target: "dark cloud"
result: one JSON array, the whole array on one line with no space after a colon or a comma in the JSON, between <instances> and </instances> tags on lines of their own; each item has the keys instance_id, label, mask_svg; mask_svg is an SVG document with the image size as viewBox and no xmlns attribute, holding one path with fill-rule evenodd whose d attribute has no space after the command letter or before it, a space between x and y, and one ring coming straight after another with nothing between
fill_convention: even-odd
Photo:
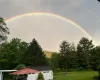
<instances>
[{"instance_id":1,"label":"dark cloud","mask_svg":"<svg viewBox=\"0 0 100 80\"><path fill-rule=\"evenodd\" d=\"M66 9L71 9L73 7L74 8L78 6L82 1L83 0L77 1L79 0L72 1L74 0L0 0L0 9L2 10L1 15L2 16L6 17L5 18L20 14L28 12L41 12L39 11L44 12L56 12L54 13L59 12L58 14L62 12L65 12L66 14Z\"/></svg>"}]
</instances>

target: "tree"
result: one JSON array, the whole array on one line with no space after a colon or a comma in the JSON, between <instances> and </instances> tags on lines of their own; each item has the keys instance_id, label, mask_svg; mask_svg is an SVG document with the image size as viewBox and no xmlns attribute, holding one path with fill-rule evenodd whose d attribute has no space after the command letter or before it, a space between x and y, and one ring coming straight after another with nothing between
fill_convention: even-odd
<instances>
[{"instance_id":1,"label":"tree","mask_svg":"<svg viewBox=\"0 0 100 80\"><path fill-rule=\"evenodd\" d=\"M60 59L59 64L60 66L59 67L64 70L67 69L68 69L69 63L69 59L70 47L70 43L69 43L65 41L63 41L62 43L61 41L60 48Z\"/></svg>"},{"instance_id":2,"label":"tree","mask_svg":"<svg viewBox=\"0 0 100 80\"><path fill-rule=\"evenodd\" d=\"M59 68L59 60L60 58L59 53L53 53L50 59L50 62L49 63L52 69L54 70L58 68Z\"/></svg>"},{"instance_id":3,"label":"tree","mask_svg":"<svg viewBox=\"0 0 100 80\"><path fill-rule=\"evenodd\" d=\"M6 26L6 23L5 23L3 18L0 17L0 42L6 40L7 38L7 34L9 34L9 30Z\"/></svg>"},{"instance_id":4,"label":"tree","mask_svg":"<svg viewBox=\"0 0 100 80\"><path fill-rule=\"evenodd\" d=\"M74 44L73 42L70 46L70 56L69 54L70 63L68 64L70 64L69 68L72 69L77 69L77 55L76 57L77 53L77 50L75 45Z\"/></svg>"},{"instance_id":5,"label":"tree","mask_svg":"<svg viewBox=\"0 0 100 80\"><path fill-rule=\"evenodd\" d=\"M63 41L60 46L60 52L62 56L65 56L69 54L70 48L70 43L69 43L65 41Z\"/></svg>"},{"instance_id":6,"label":"tree","mask_svg":"<svg viewBox=\"0 0 100 80\"><path fill-rule=\"evenodd\" d=\"M90 58L91 62L90 63L93 70L98 70L98 67L100 67L100 46L97 46L91 50L91 57Z\"/></svg>"},{"instance_id":7,"label":"tree","mask_svg":"<svg viewBox=\"0 0 100 80\"><path fill-rule=\"evenodd\" d=\"M40 72L38 76L37 80L45 80L43 74Z\"/></svg>"},{"instance_id":8,"label":"tree","mask_svg":"<svg viewBox=\"0 0 100 80\"><path fill-rule=\"evenodd\" d=\"M14 68L18 65L22 63L22 58L27 49L28 44L25 42L23 42L19 39L15 38L13 39L9 42L4 42L6 43L1 44L0 49L0 69L13 69Z\"/></svg>"},{"instance_id":9,"label":"tree","mask_svg":"<svg viewBox=\"0 0 100 80\"><path fill-rule=\"evenodd\" d=\"M78 67L85 68L89 68L90 67L89 62L90 56L90 52L93 47L92 40L88 40L88 39L84 37L82 38L81 39L78 44L77 49L77 57Z\"/></svg>"},{"instance_id":10,"label":"tree","mask_svg":"<svg viewBox=\"0 0 100 80\"><path fill-rule=\"evenodd\" d=\"M76 49L74 44L72 42L72 44L68 42L64 41L63 41L60 46L60 61L59 62L60 68L65 69L69 69L76 68Z\"/></svg>"},{"instance_id":11,"label":"tree","mask_svg":"<svg viewBox=\"0 0 100 80\"><path fill-rule=\"evenodd\" d=\"M26 65L31 66L42 66L47 65L47 60L41 47L35 39L33 39L31 43L30 43L26 52L24 56L24 61Z\"/></svg>"},{"instance_id":12,"label":"tree","mask_svg":"<svg viewBox=\"0 0 100 80\"><path fill-rule=\"evenodd\" d=\"M99 78L96 80L99 80L100 78L100 46L97 46L91 50L91 54L90 61L91 59L90 65L91 63L91 68L96 71L98 71L99 76L98 74L97 78Z\"/></svg>"},{"instance_id":13,"label":"tree","mask_svg":"<svg viewBox=\"0 0 100 80\"><path fill-rule=\"evenodd\" d=\"M11 55L10 56L11 58L10 58L11 60L10 61L12 61L13 58L15 57L15 59L13 60L13 64L17 65L16 64L18 65L22 63L22 59L24 54L25 54L26 51L28 46L28 43L25 42L23 41L21 41L21 39L15 38L11 40L11 42L10 42L10 51L13 51L10 53ZM15 63L17 63L15 64Z\"/></svg>"},{"instance_id":14,"label":"tree","mask_svg":"<svg viewBox=\"0 0 100 80\"><path fill-rule=\"evenodd\" d=\"M9 47L9 43L7 42L0 45L0 69L5 69L9 68L9 61L8 63L9 52L10 48Z\"/></svg>"}]
</instances>

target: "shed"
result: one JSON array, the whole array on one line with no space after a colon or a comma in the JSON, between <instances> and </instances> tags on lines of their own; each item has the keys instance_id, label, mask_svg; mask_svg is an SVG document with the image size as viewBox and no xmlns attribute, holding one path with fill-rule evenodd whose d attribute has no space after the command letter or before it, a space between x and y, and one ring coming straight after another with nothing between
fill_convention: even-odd
<instances>
[{"instance_id":1,"label":"shed","mask_svg":"<svg viewBox=\"0 0 100 80\"><path fill-rule=\"evenodd\" d=\"M31 68L39 71L43 74L45 80L53 80L53 69L52 71L51 67L47 66L36 66L38 67L33 67Z\"/></svg>"},{"instance_id":2,"label":"shed","mask_svg":"<svg viewBox=\"0 0 100 80\"><path fill-rule=\"evenodd\" d=\"M48 66L36 66L38 67L33 67L25 68L21 70L19 70L10 74L14 75L18 75L27 74L27 80L37 80L38 76L40 72L43 74L45 80L53 80L53 73L52 69Z\"/></svg>"}]
</instances>

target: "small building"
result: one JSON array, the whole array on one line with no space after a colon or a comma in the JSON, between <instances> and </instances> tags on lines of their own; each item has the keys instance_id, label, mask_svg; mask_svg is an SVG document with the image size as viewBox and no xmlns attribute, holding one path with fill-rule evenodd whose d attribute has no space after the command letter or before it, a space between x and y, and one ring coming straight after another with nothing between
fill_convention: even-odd
<instances>
[{"instance_id":1,"label":"small building","mask_svg":"<svg viewBox=\"0 0 100 80\"><path fill-rule=\"evenodd\" d=\"M40 67L27 68L21 70L11 73L13 75L22 75L27 74L27 80L37 80L38 76L40 72L43 74L45 80L53 80L53 73L52 69L48 66L38 66Z\"/></svg>"},{"instance_id":2,"label":"small building","mask_svg":"<svg viewBox=\"0 0 100 80\"><path fill-rule=\"evenodd\" d=\"M39 71L43 74L45 80L53 80L53 70L48 66L37 66L39 67L35 67L31 68Z\"/></svg>"}]
</instances>

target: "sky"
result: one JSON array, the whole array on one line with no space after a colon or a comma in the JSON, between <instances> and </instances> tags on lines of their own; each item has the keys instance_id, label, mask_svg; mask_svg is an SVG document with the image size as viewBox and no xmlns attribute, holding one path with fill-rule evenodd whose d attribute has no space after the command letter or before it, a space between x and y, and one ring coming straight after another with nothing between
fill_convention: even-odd
<instances>
[{"instance_id":1,"label":"sky","mask_svg":"<svg viewBox=\"0 0 100 80\"><path fill-rule=\"evenodd\" d=\"M33 12L44 12L53 13L69 19L77 23L78 24L89 33L98 44L100 44L100 35L99 37L100 31L99 32L100 28L100 3L96 0L0 0L0 16L4 17L6 20L17 15Z\"/></svg>"},{"instance_id":2,"label":"sky","mask_svg":"<svg viewBox=\"0 0 100 80\"><path fill-rule=\"evenodd\" d=\"M24 16L22 16L13 20L12 18L12 20L7 22L7 25L10 30L10 34L11 33L8 37L8 40L10 40L14 38L18 38L22 40L22 41L31 42L34 37L37 40L44 50L58 52L60 43L64 40L65 40L71 43L75 43L73 44L76 45L82 37L87 37L85 38L91 39L91 37L89 35L79 28L78 27L78 26L70 21L68 21L68 20L61 17L49 14L43 13L39 13L37 14L38 13L30 15L28 14Z\"/></svg>"}]
</instances>

